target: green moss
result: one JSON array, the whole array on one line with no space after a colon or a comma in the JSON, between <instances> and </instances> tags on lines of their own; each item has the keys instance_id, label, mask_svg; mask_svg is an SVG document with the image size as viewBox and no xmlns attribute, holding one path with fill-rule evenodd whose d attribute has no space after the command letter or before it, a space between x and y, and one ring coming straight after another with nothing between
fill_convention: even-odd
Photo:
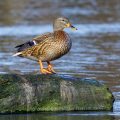
<instances>
[{"instance_id":1,"label":"green moss","mask_svg":"<svg viewBox=\"0 0 120 120\"><path fill-rule=\"evenodd\" d=\"M112 103L114 99L110 91L108 91L107 87L95 80L75 78L71 77L73 78L63 76L53 75L19 75L12 74L8 75L0 75L0 113L7 112L25 112L46 111L61 111L82 110L111 110L112 108Z\"/></svg>"}]
</instances>

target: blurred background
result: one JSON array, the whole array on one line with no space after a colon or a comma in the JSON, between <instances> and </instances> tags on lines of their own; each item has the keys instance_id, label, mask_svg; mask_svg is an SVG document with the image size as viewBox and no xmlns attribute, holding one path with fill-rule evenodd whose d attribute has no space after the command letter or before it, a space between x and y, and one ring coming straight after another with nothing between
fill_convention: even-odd
<instances>
[{"instance_id":1,"label":"blurred background","mask_svg":"<svg viewBox=\"0 0 120 120\"><path fill-rule=\"evenodd\" d=\"M115 22L119 22L120 20L120 5L119 0L53 0L19 0L3 0L5 1L0 1L0 25L25 25L46 24L50 24L57 16L61 16L62 15L66 16L76 23L99 23L108 22L106 23Z\"/></svg>"},{"instance_id":2,"label":"blurred background","mask_svg":"<svg viewBox=\"0 0 120 120\"><path fill-rule=\"evenodd\" d=\"M64 16L69 18L73 25L79 29L76 31L72 31L66 28L66 31L70 34L73 44L71 51L65 56L53 62L56 70L59 74L76 75L83 77L96 78L94 79L100 80L109 86L113 93L116 99L114 106L114 112L120 112L120 0L53 0L1 0L0 3L0 73L9 73L8 69L12 71L12 70L16 70L22 73L28 73L28 72L32 73L39 70L39 66L36 62L21 58L17 57L11 57L15 52L15 46L22 43L32 39L34 37L45 32L49 32L52 31L52 24L55 18L59 16Z\"/></svg>"}]
</instances>

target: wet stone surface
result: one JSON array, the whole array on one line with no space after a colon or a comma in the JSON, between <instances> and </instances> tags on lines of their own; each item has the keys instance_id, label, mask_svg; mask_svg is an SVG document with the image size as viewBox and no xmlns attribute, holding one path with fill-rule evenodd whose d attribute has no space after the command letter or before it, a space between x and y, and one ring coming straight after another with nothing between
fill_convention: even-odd
<instances>
[{"instance_id":1,"label":"wet stone surface","mask_svg":"<svg viewBox=\"0 0 120 120\"><path fill-rule=\"evenodd\" d=\"M95 80L91 79L84 79L72 77L67 78L63 76L61 77L57 75L47 75L49 76L43 75L32 75L28 74L28 75L7 74L5 75L0 75L0 89L1 93L0 100L0 113L21 113L43 111L75 111L73 110L80 111L95 111L93 110L99 111L103 110L108 111L106 110L111 111L112 109L114 99L111 92L108 90L106 86Z\"/></svg>"}]
</instances>

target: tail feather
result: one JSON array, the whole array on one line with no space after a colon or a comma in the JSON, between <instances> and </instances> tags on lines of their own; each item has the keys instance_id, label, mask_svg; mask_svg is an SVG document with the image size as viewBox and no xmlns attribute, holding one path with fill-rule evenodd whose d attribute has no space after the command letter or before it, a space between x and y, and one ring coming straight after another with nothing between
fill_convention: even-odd
<instances>
[{"instance_id":1,"label":"tail feather","mask_svg":"<svg viewBox=\"0 0 120 120\"><path fill-rule=\"evenodd\" d=\"M18 56L22 54L22 52L17 52L19 53L16 53L12 56Z\"/></svg>"},{"instance_id":2,"label":"tail feather","mask_svg":"<svg viewBox=\"0 0 120 120\"><path fill-rule=\"evenodd\" d=\"M24 51L24 50L33 46L37 44L36 43L35 41L29 41L25 43L17 46L16 45L15 49L16 47L18 52Z\"/></svg>"},{"instance_id":3,"label":"tail feather","mask_svg":"<svg viewBox=\"0 0 120 120\"><path fill-rule=\"evenodd\" d=\"M37 44L35 41L29 41L25 43L17 46L14 48L17 48L17 53L16 53L12 56L21 56L22 55L22 51L23 51Z\"/></svg>"}]
</instances>

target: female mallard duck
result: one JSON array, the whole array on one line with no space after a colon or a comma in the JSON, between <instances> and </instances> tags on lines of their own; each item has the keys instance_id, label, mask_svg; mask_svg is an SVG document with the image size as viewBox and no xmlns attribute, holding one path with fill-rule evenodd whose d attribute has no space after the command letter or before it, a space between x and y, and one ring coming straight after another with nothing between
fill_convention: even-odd
<instances>
[{"instance_id":1,"label":"female mallard duck","mask_svg":"<svg viewBox=\"0 0 120 120\"><path fill-rule=\"evenodd\" d=\"M17 53L12 56L18 56L23 57L34 60L38 61L40 65L41 70L40 68L41 73L46 74L50 74L55 73L55 72L52 65L51 65L50 61L57 59L69 52L70 49L72 44L71 40L69 36L66 32L63 31L65 27L66 28L71 28L77 30L75 27L73 27L68 19L64 17L59 17L54 21L53 28L53 33L46 33L41 35L37 37L32 40L20 45L19 45L14 48L17 48ZM47 62L48 66L47 68L44 68L42 62Z\"/></svg>"}]
</instances>

